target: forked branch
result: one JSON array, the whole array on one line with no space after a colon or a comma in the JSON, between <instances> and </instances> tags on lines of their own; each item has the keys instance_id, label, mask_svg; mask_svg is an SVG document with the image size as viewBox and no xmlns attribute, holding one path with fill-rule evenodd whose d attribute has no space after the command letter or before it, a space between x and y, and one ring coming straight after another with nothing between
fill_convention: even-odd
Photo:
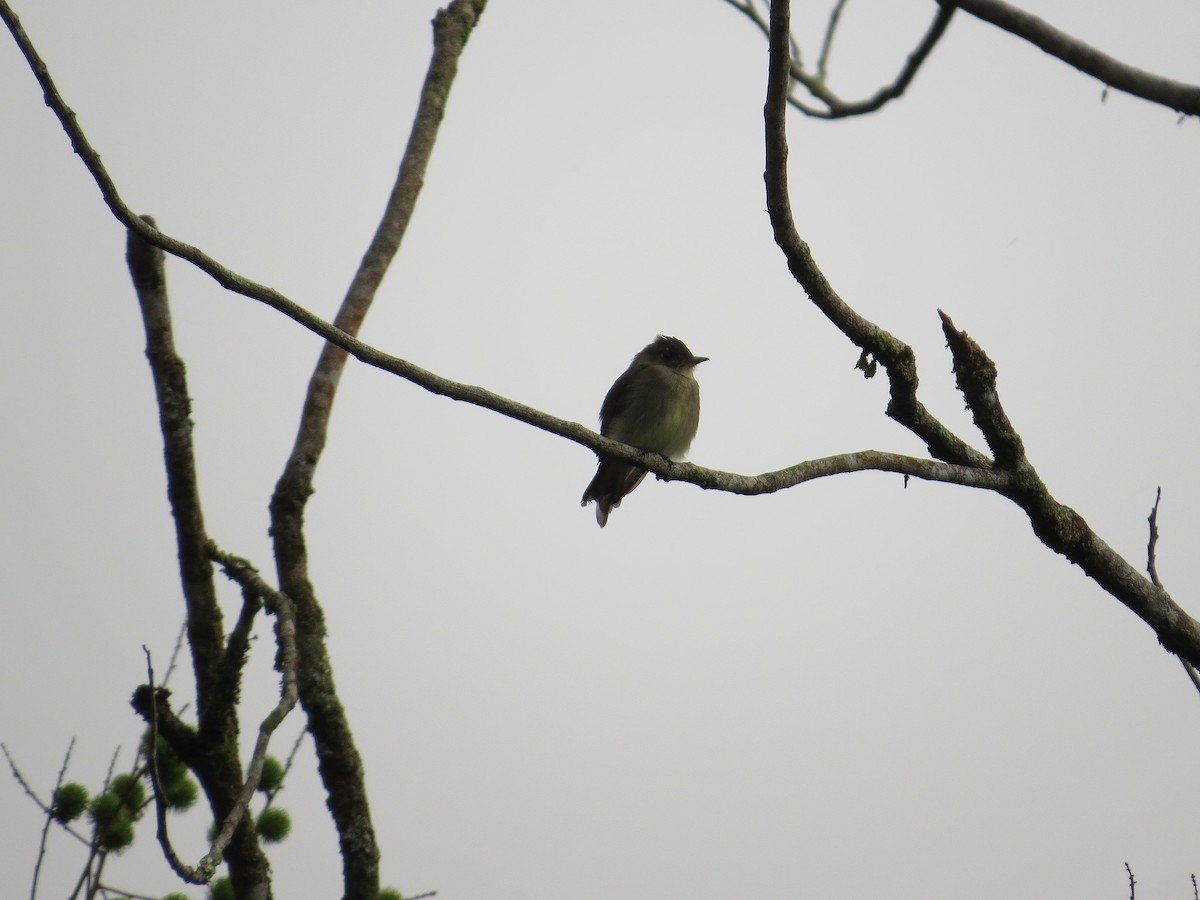
<instances>
[{"instance_id":1,"label":"forked branch","mask_svg":"<svg viewBox=\"0 0 1200 900\"><path fill-rule=\"evenodd\" d=\"M891 392L888 415L925 440L935 458L955 454L957 464L997 476L993 486L980 485L1009 498L1026 512L1035 533L1046 545L1073 562L1153 628L1163 646L1194 665L1200 664L1200 624L1179 607L1163 588L1142 575L1095 534L1080 515L1054 498L1026 457L1022 440L1001 405L996 387L997 368L980 347L942 313L942 321L960 389L995 459L988 459L952 434L917 402L915 358L912 349L858 314L833 291L795 227L787 181L786 102L791 61L789 0L772 0L770 20L770 55L765 118L767 208L775 237L793 274L816 307L863 352L876 358L888 370Z\"/></svg>"},{"instance_id":2,"label":"forked branch","mask_svg":"<svg viewBox=\"0 0 1200 900\"><path fill-rule=\"evenodd\" d=\"M804 114L814 118L837 119L870 114L903 95L947 29L954 11L952 6L942 8L936 14L921 39L908 56L893 81L881 87L871 97L856 101L846 101L828 86L828 71L833 43L846 0L838 0L829 17L815 71L808 70L803 62L794 36L790 41L791 48L789 73L793 83L787 92L787 103ZM769 36L769 23L755 0L724 0L752 21L765 36ZM821 106L814 106L796 96L791 87L802 87Z\"/></svg>"}]
</instances>

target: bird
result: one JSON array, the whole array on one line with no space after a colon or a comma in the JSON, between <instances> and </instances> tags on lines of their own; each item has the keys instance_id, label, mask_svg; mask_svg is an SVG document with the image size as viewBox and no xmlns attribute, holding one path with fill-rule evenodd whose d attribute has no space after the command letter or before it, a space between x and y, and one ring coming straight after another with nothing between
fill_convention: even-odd
<instances>
[{"instance_id":1,"label":"bird","mask_svg":"<svg viewBox=\"0 0 1200 900\"><path fill-rule=\"evenodd\" d=\"M699 385L694 375L695 367L710 358L697 356L679 338L661 335L634 356L628 368L616 380L604 398L600 411L601 435L676 460L682 459L690 447L698 428L700 409ZM603 529L611 512L645 478L645 469L600 453L598 457L598 470L582 496L581 507L595 501L596 522Z\"/></svg>"}]
</instances>

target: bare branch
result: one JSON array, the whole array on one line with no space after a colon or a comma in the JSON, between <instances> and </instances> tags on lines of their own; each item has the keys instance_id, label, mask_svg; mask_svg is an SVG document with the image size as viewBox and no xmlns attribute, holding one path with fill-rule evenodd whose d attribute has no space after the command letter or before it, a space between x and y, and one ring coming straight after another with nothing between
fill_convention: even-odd
<instances>
[{"instance_id":1,"label":"bare branch","mask_svg":"<svg viewBox=\"0 0 1200 900\"><path fill-rule=\"evenodd\" d=\"M246 593L260 599L274 616L277 647L276 667L283 677L279 702L262 721L243 787L232 810L227 816L209 852L201 861L200 868L215 870L243 817L248 814L249 805L259 784L271 736L297 703L297 658L295 609L289 597L268 585L253 566L245 560L222 551L211 540L206 549L213 560L219 563L227 576L242 586Z\"/></svg>"},{"instance_id":2,"label":"bare branch","mask_svg":"<svg viewBox=\"0 0 1200 900\"><path fill-rule=\"evenodd\" d=\"M1148 518L1149 536L1147 548L1147 572L1153 584L1161 586L1156 567L1156 551L1159 535L1157 524L1158 511L1162 493L1161 486L1156 489L1156 498Z\"/></svg>"},{"instance_id":3,"label":"bare branch","mask_svg":"<svg viewBox=\"0 0 1200 900\"><path fill-rule=\"evenodd\" d=\"M276 486L270 505L273 544L280 587L296 610L294 635L300 658L298 690L307 714L331 816L337 829L343 862L344 891L347 897L374 897L379 890L378 853L362 762L335 687L325 641L324 615L309 579L303 514L313 490L313 477L326 442L334 395L347 359L347 347L338 341L325 344L311 378L294 446ZM384 215L351 283L332 326L342 335L356 336L382 280L403 239L416 205L465 45L484 10L487 0L454 0L433 19L433 49L410 134Z\"/></svg>"},{"instance_id":4,"label":"bare branch","mask_svg":"<svg viewBox=\"0 0 1200 900\"><path fill-rule=\"evenodd\" d=\"M32 900L36 900L37 889L41 867L45 855L49 831L51 826L55 819L53 809L46 810L46 818L39 842L37 857L34 868L30 896ZM52 794L52 803L64 781L76 739L72 737L63 759Z\"/></svg>"},{"instance_id":5,"label":"bare branch","mask_svg":"<svg viewBox=\"0 0 1200 900\"><path fill-rule=\"evenodd\" d=\"M156 748L160 732L200 779L216 818L241 820L238 798L242 783L236 736L239 729L237 703L253 620L262 601L254 594L247 595L238 621L226 645L208 551L193 450L190 405L184 364L175 351L161 249L143 240L136 230L129 230L127 258L141 308L147 339L147 354L154 381L164 445L170 505L176 524L182 586L187 608L187 627L196 681L198 729L192 730L176 719L167 706L167 692L151 683L135 692L134 707L150 723L153 738L150 765L158 822L158 839L167 861L181 878L192 883L207 883L215 872L222 853L208 854L195 869L182 863L172 846L167 831L166 802L158 780ZM229 853L230 873L235 883L262 885L269 879L269 866L252 829L241 829L238 845ZM139 223L152 227L153 219L138 219ZM227 834L220 850L227 849L231 839ZM148 674L154 674L147 658Z\"/></svg>"},{"instance_id":6,"label":"bare branch","mask_svg":"<svg viewBox=\"0 0 1200 900\"><path fill-rule=\"evenodd\" d=\"M1157 524L1158 512L1162 494L1161 486L1156 489L1156 498L1148 519L1149 536L1147 548L1147 571L1152 583L1161 588L1162 584L1157 573L1156 560L1156 554L1159 535ZM1200 692L1200 672L1184 658L1180 657L1179 661L1189 679L1198 692Z\"/></svg>"},{"instance_id":7,"label":"bare branch","mask_svg":"<svg viewBox=\"0 0 1200 900\"><path fill-rule=\"evenodd\" d=\"M772 4L770 68L765 109L767 206L776 242L783 252L791 272L820 311L860 349L884 365L888 373L891 393L887 414L924 440L933 458L961 465L984 467L990 465L989 458L954 435L926 409L916 396L918 380L914 353L910 347L877 325L858 314L832 288L795 227L788 186L787 162L786 109L790 64L786 41L790 31L788 11L777 2Z\"/></svg>"},{"instance_id":8,"label":"bare branch","mask_svg":"<svg viewBox=\"0 0 1200 900\"><path fill-rule=\"evenodd\" d=\"M248 562L219 550L213 542L206 544L206 553L221 565L224 572L244 588L248 606L265 606L276 616L276 638L279 649L276 664L282 675L281 699L263 720L245 778L235 800L222 820L222 825L209 850L195 867L187 866L178 856L169 839L166 802L159 777L156 750L161 721L169 722L173 735L168 739L172 746L187 745L198 740L198 736L188 732L184 741L178 731L185 728L168 713L166 690L156 687L149 651L144 649L146 653L148 684L135 695L135 706L149 719L151 727L151 750L148 768L152 783L157 819L157 836L164 855L175 872L188 883L203 884L211 880L238 828L248 814L250 803L259 783L271 736L297 702L295 619L293 605L288 597L268 585Z\"/></svg>"},{"instance_id":9,"label":"bare branch","mask_svg":"<svg viewBox=\"0 0 1200 900\"><path fill-rule=\"evenodd\" d=\"M840 19L847 0L837 0L830 14L818 59L816 73L818 78L823 82L827 79L828 62L833 42Z\"/></svg>"},{"instance_id":10,"label":"bare branch","mask_svg":"<svg viewBox=\"0 0 1200 900\"><path fill-rule=\"evenodd\" d=\"M159 900L159 898L135 893L130 891L114 887L109 884L97 884L97 890L104 893L105 898L110 893L115 895L120 900Z\"/></svg>"},{"instance_id":11,"label":"bare branch","mask_svg":"<svg viewBox=\"0 0 1200 900\"><path fill-rule=\"evenodd\" d=\"M1186 115L1200 115L1200 87L1170 79L1126 64L1056 28L1040 18L1000 0L938 0L944 9L958 8L1030 42L1044 51L1102 82L1106 86L1170 108Z\"/></svg>"},{"instance_id":12,"label":"bare branch","mask_svg":"<svg viewBox=\"0 0 1200 900\"><path fill-rule=\"evenodd\" d=\"M1003 410L996 388L997 368L979 345L964 332L957 330L949 316L938 310L953 360L953 372L977 426L984 436L998 467L1011 470L1025 461L1023 442Z\"/></svg>"},{"instance_id":13,"label":"bare branch","mask_svg":"<svg viewBox=\"0 0 1200 900\"><path fill-rule=\"evenodd\" d=\"M805 278L822 299L818 304L838 317L835 321L861 348L887 364L893 389L888 413L928 442L931 455L953 465L944 469L929 467L928 461L910 460L873 450L799 464L788 469L756 476L744 476L678 463L605 438L579 424L556 417L487 390L448 379L364 343L273 290L229 270L198 249L169 236L128 211L112 187L110 209L124 222L128 216L131 229L150 243L197 266L230 290L268 305L368 365L399 376L435 394L485 408L582 445L640 465L665 480L685 480L707 488L746 494L769 493L829 474L870 469L899 472L926 479L982 486L987 478L966 468L990 466L988 457L958 439L916 400L917 379L912 349L850 309L831 288L803 246L807 258ZM79 147L82 158L102 188L107 178L96 154L46 75L47 99ZM770 194L786 198L786 176L784 167L769 163L768 172L783 172L783 189ZM790 205L783 211L794 240L802 244L791 223ZM786 141L776 144L786 159ZM782 130L782 116L775 125Z\"/></svg>"},{"instance_id":14,"label":"bare branch","mask_svg":"<svg viewBox=\"0 0 1200 900\"><path fill-rule=\"evenodd\" d=\"M150 706L150 717L151 737L148 764L156 813L156 835L165 859L178 876L188 884L203 884L209 882L215 872L215 865L209 870L204 870L202 861L201 867L194 869L186 865L179 857L170 841L167 823L167 806L159 775L157 747L159 734L158 727L158 702L152 702ZM160 690L156 687L151 656L149 650L143 645L147 669L147 682L150 696L156 696Z\"/></svg>"},{"instance_id":15,"label":"bare branch","mask_svg":"<svg viewBox=\"0 0 1200 900\"><path fill-rule=\"evenodd\" d=\"M176 642L169 660L168 668L163 678L163 686L169 684L172 676L177 666L178 660L182 650L186 636L187 631L186 620L178 633Z\"/></svg>"},{"instance_id":16,"label":"bare branch","mask_svg":"<svg viewBox=\"0 0 1200 900\"><path fill-rule=\"evenodd\" d=\"M282 767L282 773L279 786L267 792L264 810L272 806L275 799L287 783L287 777L292 767L300 747L308 731L301 731L297 736L287 757Z\"/></svg>"},{"instance_id":17,"label":"bare branch","mask_svg":"<svg viewBox=\"0 0 1200 900\"><path fill-rule=\"evenodd\" d=\"M932 455L966 467L1009 473L992 488L1025 510L1035 533L1045 545L1077 564L1103 588L1150 625L1165 648L1195 664L1200 663L1200 624L1179 607L1165 590L1144 577L1093 532L1081 515L1055 499L1025 457L1022 441L1004 413L995 389L995 367L985 353L943 314L943 328L952 351L960 388L996 458L995 464L965 444L924 411L915 397L917 383L915 361L911 348L857 314L833 291L795 228L787 182L786 96L788 87L790 15L789 0L772 0L770 23L770 59L765 110L767 207L777 243L783 252L790 270L813 302L850 340L887 368L893 396L887 413L927 441Z\"/></svg>"},{"instance_id":18,"label":"bare branch","mask_svg":"<svg viewBox=\"0 0 1200 900\"><path fill-rule=\"evenodd\" d=\"M141 309L146 336L146 353L153 379L163 439L169 501L176 528L180 574L186 608L188 635L192 650L199 720L204 724L222 701L215 694L224 653L222 616L212 577L212 567L204 551L206 536L193 449L191 411L184 364L175 351L166 284L162 250L143 240L135 231L128 232L127 260ZM137 219L145 226L154 227L153 218Z\"/></svg>"},{"instance_id":19,"label":"bare branch","mask_svg":"<svg viewBox=\"0 0 1200 900\"><path fill-rule=\"evenodd\" d=\"M823 105L823 109L810 106L794 96L789 88L786 92L786 102L804 114L815 118L836 119L869 114L903 95L921 67L945 32L952 18L953 6L944 6L937 14L893 81L881 88L872 97L859 101L845 101L831 90L826 81L826 70L833 37L845 0L839 0L832 12L825 34L816 72L812 74L803 67L796 46L796 41L789 31L790 60L789 77ZM751 0L724 0L731 6L749 18L767 37L771 34L769 24Z\"/></svg>"}]
</instances>

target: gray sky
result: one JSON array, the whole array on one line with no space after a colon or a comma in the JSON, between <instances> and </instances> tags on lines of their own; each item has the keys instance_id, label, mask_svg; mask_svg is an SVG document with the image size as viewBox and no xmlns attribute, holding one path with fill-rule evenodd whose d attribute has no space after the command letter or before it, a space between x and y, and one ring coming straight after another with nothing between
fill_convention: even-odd
<instances>
[{"instance_id":1,"label":"gray sky","mask_svg":"<svg viewBox=\"0 0 1200 900\"><path fill-rule=\"evenodd\" d=\"M871 473L829 479L769 497L741 498L647 480L600 531L578 503L594 458L578 446L351 363L308 515L313 577L328 614L332 658L368 773L386 884L451 900L787 897L1127 897L1126 860L1144 898L1188 898L1198 853L1200 697L1146 626L1035 538L1017 508L991 495ZM918 441L885 418L886 384L855 372L857 353L804 299L770 238L761 182L765 39L720 0L494 3L469 43L413 226L362 333L368 342L440 373L592 425L608 384L657 332L680 335L700 355L704 410L693 461L751 474L826 454L869 448L920 454ZM961 14L905 99L862 121L790 123L797 223L833 284L850 303L917 349L925 403L980 447L954 386L935 309L943 308L996 359L1003 401L1050 489L1140 568L1155 486L1163 485L1159 574L1185 607L1200 576L1194 351L1199 194L1196 123L1115 93L1011 37ZM0 50L4 327L0 332L2 595L0 735L35 785L47 792L74 735L73 777L96 785L118 745L127 765L140 730L127 698L145 676L144 643L164 668L182 615L155 410L120 229L76 158L10 40ZM416 104L435 4L238 4L42 3L17 10L128 201L168 231L324 316L331 316L382 210ZM222 546L270 571L266 502L289 447L318 339L174 261L168 265L178 344L188 363L208 528ZM1200 9L1181 0L1128 4L1042 1L1024 6L1133 64L1194 83ZM897 68L935 11L932 2L853 0L833 60L833 84L847 97L869 94ZM338 897L341 865L307 748L281 801L294 817L293 836L273 852L278 897ZM0 895L26 892L42 820L12 779L0 779ZM112 884L147 894L175 889L145 822L139 846L107 868ZM266 621L244 697L248 740L276 691ZM54 834L44 896L65 896L79 871L81 850ZM174 827L183 856L198 860L207 819L199 810ZM809 54L827 7L795 12ZM298 712L280 732L281 755L302 726Z\"/></svg>"}]
</instances>

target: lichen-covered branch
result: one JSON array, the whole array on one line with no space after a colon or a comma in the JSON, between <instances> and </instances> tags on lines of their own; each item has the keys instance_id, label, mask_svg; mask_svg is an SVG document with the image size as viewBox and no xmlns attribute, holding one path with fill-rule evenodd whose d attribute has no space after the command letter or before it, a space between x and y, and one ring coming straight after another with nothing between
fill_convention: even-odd
<instances>
[{"instance_id":1,"label":"lichen-covered branch","mask_svg":"<svg viewBox=\"0 0 1200 900\"><path fill-rule=\"evenodd\" d=\"M274 617L277 652L275 665L281 676L280 699L262 720L243 784L235 806L223 822L210 850L200 863L214 868L243 820L249 813L249 805L260 782L271 736L298 702L298 662L295 608L290 598L266 583L256 569L247 561L220 550L211 540L205 550L220 566L227 576L243 587L247 605L255 601L262 603Z\"/></svg>"},{"instance_id":2,"label":"lichen-covered branch","mask_svg":"<svg viewBox=\"0 0 1200 900\"><path fill-rule=\"evenodd\" d=\"M199 722L204 722L220 704L215 694L224 655L223 615L217 602L212 567L204 549L207 541L193 451L191 409L184 364L175 351L163 262L163 252L130 231L127 242L127 261L141 310L146 336L146 354L152 374L163 439L169 503L175 523L181 581L187 613L186 621L195 674ZM144 223L153 228L153 218L145 217Z\"/></svg>"},{"instance_id":3,"label":"lichen-covered branch","mask_svg":"<svg viewBox=\"0 0 1200 900\"><path fill-rule=\"evenodd\" d=\"M205 791L215 818L220 822L236 807L243 784L237 741L239 726L237 704L238 688L245 657L244 642L254 606L251 602L226 648L205 532L193 449L190 404L184 363L175 351L161 250L144 242L136 232L128 232L127 259L143 317L147 339L147 354L154 381L164 444L169 501L176 524L179 562L196 683L198 725L194 730L177 719L169 709L167 692L150 684L135 693L134 707L151 726L156 739L160 733L195 773ZM270 896L270 869L253 829L243 825L224 853L235 888ZM181 877L194 882L210 879L220 857L210 854L195 870L182 864L166 836L164 803L155 778L159 836L166 858Z\"/></svg>"},{"instance_id":4,"label":"lichen-covered branch","mask_svg":"<svg viewBox=\"0 0 1200 900\"><path fill-rule=\"evenodd\" d=\"M309 383L296 439L270 503L271 529L280 588L295 605L299 698L307 715L331 814L338 834L343 864L344 895L347 900L375 900L379 890L379 852L371 819L363 765L335 685L325 642L324 615L308 575L308 561L304 530L304 512L313 488L313 476L326 443L334 396L347 359L347 348L337 341L325 344ZM339 334L355 337L411 220L465 44L486 5L486 0L453 0L433 21L433 50L411 131L385 212L333 322Z\"/></svg>"}]
</instances>

